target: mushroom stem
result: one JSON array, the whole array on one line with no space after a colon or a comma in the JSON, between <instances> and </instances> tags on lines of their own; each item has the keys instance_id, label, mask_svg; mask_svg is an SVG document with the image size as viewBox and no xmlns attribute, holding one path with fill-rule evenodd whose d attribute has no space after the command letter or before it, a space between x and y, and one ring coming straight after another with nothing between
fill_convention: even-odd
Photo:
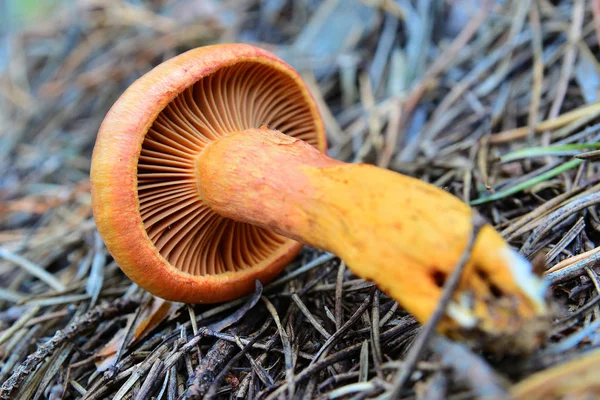
<instances>
[{"instance_id":1,"label":"mushroom stem","mask_svg":"<svg viewBox=\"0 0 600 400\"><path fill-rule=\"evenodd\" d=\"M320 182L311 180L309 175L330 167L346 165L329 157L303 141L283 134L278 131L263 129L249 129L219 139L207 145L196 161L198 188L205 203L215 211L225 217L270 229L282 235L328 251L333 251L332 244L328 232L332 228L329 223L339 222L329 212L330 205L325 203L329 194L324 191Z\"/></svg>"},{"instance_id":2,"label":"mushroom stem","mask_svg":"<svg viewBox=\"0 0 600 400\"><path fill-rule=\"evenodd\" d=\"M226 217L264 227L299 241L334 253L342 258L356 275L376 282L386 293L397 299L421 321L425 321L435 309L445 277L453 270L466 246L472 229L472 211L470 207L449 193L419 180L367 164L348 164L332 159L301 140L287 136L277 131L260 128L242 131L221 138L207 145L196 161L197 180L200 196L216 212ZM488 328L509 323L516 306L521 316L533 316L544 310L543 285L529 272L529 264L512 250L492 227L486 225L479 233L467 267L481 271L473 275L477 282L467 282L479 292L474 296L497 296L499 291L514 298L517 305L491 313L480 304L478 309L458 300L449 306L448 313L464 327L478 324ZM423 271L429 276L422 280ZM491 301L489 307L496 307ZM503 323L498 320L507 317Z\"/></svg>"}]
</instances>

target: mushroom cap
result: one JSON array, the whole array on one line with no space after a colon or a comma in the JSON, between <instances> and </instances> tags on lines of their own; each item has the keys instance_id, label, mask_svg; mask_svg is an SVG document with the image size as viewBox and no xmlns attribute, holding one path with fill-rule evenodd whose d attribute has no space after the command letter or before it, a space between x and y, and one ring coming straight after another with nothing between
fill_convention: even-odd
<instances>
[{"instance_id":1,"label":"mushroom cap","mask_svg":"<svg viewBox=\"0 0 600 400\"><path fill-rule=\"evenodd\" d=\"M133 83L114 104L101 125L92 157L91 176L93 210L98 229L109 251L122 270L136 283L153 294L168 300L195 303L209 303L229 300L251 292L256 278L265 283L275 277L298 253L302 244L265 229L222 217L207 207L199 197L195 174L195 161L206 144L230 133L265 125L306 141L321 151L326 152L325 130L315 102L296 70L269 52L249 45L223 44L194 49L162 63Z\"/></svg>"}]
</instances>

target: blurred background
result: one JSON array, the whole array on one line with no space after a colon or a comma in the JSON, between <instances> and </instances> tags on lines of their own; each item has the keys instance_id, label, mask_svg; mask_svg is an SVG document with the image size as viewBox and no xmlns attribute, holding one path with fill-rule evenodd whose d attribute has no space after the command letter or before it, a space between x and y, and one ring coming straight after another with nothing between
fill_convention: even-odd
<instances>
[{"instance_id":1,"label":"blurred background","mask_svg":"<svg viewBox=\"0 0 600 400\"><path fill-rule=\"evenodd\" d=\"M1 3L0 90L1 136L0 157L0 192L17 190L27 174L36 173L25 182L72 184L84 182L97 127L112 103L131 82L158 63L191 48L217 42L246 42L270 49L298 69L317 98L326 123L332 156L349 161L365 161L412 174L424 174L424 179L452 185L465 200L484 194L496 182L488 180L487 168L472 168L472 157L459 154L488 133L499 132L557 117L561 112L596 101L598 93L598 62L593 55L597 47L592 10L584 1L400 0L284 0L250 1L184 0L126 1L5 0ZM474 174L453 185L451 176L473 170ZM575 33L580 41L575 47L569 41Z\"/></svg>"},{"instance_id":2,"label":"blurred background","mask_svg":"<svg viewBox=\"0 0 600 400\"><path fill-rule=\"evenodd\" d=\"M218 1L214 0L116 1L80 0L76 1L6 0L2 4L2 41L0 64L2 76L2 115L10 124L3 124L1 153L2 169L16 172L3 177L2 188L10 187L22 172L42 160L48 165L39 171L52 181L51 171L43 172L46 168L62 168L63 183L75 183L86 176L84 168L99 124L110 105L131 82L158 63L190 48L218 42L247 42L272 50L299 70L319 100L326 120L333 156L358 162L364 159L388 165L393 161L413 161L413 145L401 155L394 154L418 133L425 122L427 110L417 107L410 116L400 117L401 102L422 78L426 68L464 27L471 18L482 10L480 1L392 1L318 0ZM395 119L392 128L396 131L399 117L403 133L387 140L383 130L392 115ZM10 158L26 151L27 157Z\"/></svg>"}]
</instances>

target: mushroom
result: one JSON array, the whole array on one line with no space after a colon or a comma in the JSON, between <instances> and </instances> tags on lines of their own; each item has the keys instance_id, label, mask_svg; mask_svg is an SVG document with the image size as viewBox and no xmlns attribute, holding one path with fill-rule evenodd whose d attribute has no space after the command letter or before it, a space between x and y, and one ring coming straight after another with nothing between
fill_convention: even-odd
<instances>
[{"instance_id":1,"label":"mushroom","mask_svg":"<svg viewBox=\"0 0 600 400\"><path fill-rule=\"evenodd\" d=\"M130 86L111 109L102 123L93 153L91 174L93 210L99 231L116 262L131 279L148 291L167 300L195 303L221 302L251 292L256 278L264 283L274 278L294 257L304 243L340 256L357 276L371 280L422 322L427 321L436 308L445 278L454 270L471 237L473 212L469 206L450 194L425 182L371 165L344 163L326 156L325 132L317 107L302 79L291 67L271 53L249 45L229 44L203 47L182 54L159 65ZM457 290L448 307L439 330L474 329L492 332L514 331L525 321L545 313L545 284L532 272L530 264L509 246L489 224L480 229Z\"/></svg>"}]
</instances>

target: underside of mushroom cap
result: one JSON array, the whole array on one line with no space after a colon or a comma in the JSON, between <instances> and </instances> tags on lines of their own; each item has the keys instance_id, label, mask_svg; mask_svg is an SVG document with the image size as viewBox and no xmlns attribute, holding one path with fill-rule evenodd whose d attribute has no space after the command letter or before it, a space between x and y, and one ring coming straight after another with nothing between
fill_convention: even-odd
<instances>
[{"instance_id":1,"label":"underside of mushroom cap","mask_svg":"<svg viewBox=\"0 0 600 400\"><path fill-rule=\"evenodd\" d=\"M324 129L315 103L298 74L289 66L269 52L247 45L233 44L209 46L189 51L160 65L135 82L114 105L101 126L92 159L92 196L94 213L98 228L109 250L123 271L139 285L156 295L170 300L189 302L217 302L237 297L252 290L255 278L265 282L275 277L300 249L301 244L264 229L221 217L204 204L198 194L195 173L195 162L203 147L220 137L242 130L267 126L308 142L323 152L326 148Z\"/></svg>"}]
</instances>

